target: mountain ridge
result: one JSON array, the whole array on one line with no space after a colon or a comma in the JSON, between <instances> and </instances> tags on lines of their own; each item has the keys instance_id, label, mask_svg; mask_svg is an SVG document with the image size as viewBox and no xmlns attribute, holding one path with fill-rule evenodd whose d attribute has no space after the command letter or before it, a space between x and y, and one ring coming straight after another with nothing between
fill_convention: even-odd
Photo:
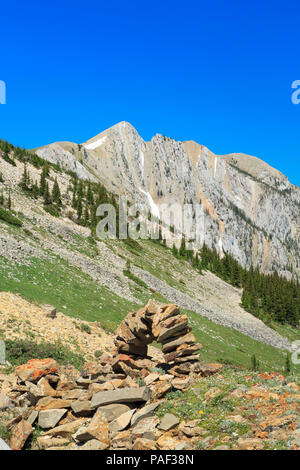
<instances>
[{"instance_id":1,"label":"mountain ridge","mask_svg":"<svg viewBox=\"0 0 300 470\"><path fill-rule=\"evenodd\" d=\"M291 184L286 176L258 158L238 153L217 156L206 147L193 141L182 142L157 134L148 142L144 141L133 126L124 120L107 129L81 144L59 142L36 149L36 153L42 158L59 164L64 168L75 172L81 177L94 181L98 179L111 191L117 194L125 194L130 200L146 204L153 211L158 204L175 202L181 204L188 202L195 206L198 202L207 210L205 240L209 247L215 247L221 256L225 253L231 253L240 264L248 268L252 265L257 266L264 272L278 271L288 277L300 273L299 245L300 233L299 223L300 191L298 187Z\"/></svg>"}]
</instances>

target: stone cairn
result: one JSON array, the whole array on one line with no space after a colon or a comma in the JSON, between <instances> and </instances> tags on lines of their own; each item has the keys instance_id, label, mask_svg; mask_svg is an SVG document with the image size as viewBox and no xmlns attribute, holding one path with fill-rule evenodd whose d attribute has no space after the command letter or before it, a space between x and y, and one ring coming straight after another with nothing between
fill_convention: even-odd
<instances>
[{"instance_id":1,"label":"stone cairn","mask_svg":"<svg viewBox=\"0 0 300 470\"><path fill-rule=\"evenodd\" d=\"M139 357L147 357L147 353L148 345L154 341L162 344L162 352L164 355L164 365L173 375L189 374L197 371L199 361L197 353L202 347L196 340L188 324L188 319L186 315L181 315L178 306L173 304L159 304L150 300L146 306L135 312L129 313L120 325L116 332L115 344L119 353L124 353L135 359Z\"/></svg>"},{"instance_id":2,"label":"stone cairn","mask_svg":"<svg viewBox=\"0 0 300 470\"><path fill-rule=\"evenodd\" d=\"M175 428L179 423L178 417L169 415L167 424L155 414L164 397L169 391L176 390L185 391L198 378L218 373L223 369L221 364L203 364L198 360L197 351L202 347L195 342L195 337L191 334L186 315L181 315L177 306L172 304L164 305L149 301L145 307L135 312L128 314L117 330L115 340L116 348L112 355L105 352L95 361L87 361L80 372L72 366L59 366L53 358L33 359L15 368L15 373L8 375L0 373L0 412L9 412L10 418L5 425L10 432L10 447L14 450L22 449L37 424L42 431L33 448L52 450L81 450L128 449L138 450L159 449L190 449L195 443L192 436L197 440L197 420L186 426ZM162 344L162 352L154 348L148 350L148 346L153 340ZM168 432L171 428L174 434L171 440Z\"/></svg>"}]
</instances>

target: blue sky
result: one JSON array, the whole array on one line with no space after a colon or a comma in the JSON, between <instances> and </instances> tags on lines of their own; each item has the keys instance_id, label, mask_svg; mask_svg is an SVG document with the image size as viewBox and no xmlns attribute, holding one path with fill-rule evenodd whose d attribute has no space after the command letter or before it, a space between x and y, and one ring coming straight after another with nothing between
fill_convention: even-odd
<instances>
[{"instance_id":1,"label":"blue sky","mask_svg":"<svg viewBox=\"0 0 300 470\"><path fill-rule=\"evenodd\" d=\"M0 137L18 145L30 148L61 140L83 142L115 123L125 120L134 125L144 139L148 140L158 132L179 140L194 140L208 147L217 154L241 152L258 156L287 175L292 183L300 185L300 105L291 104L292 82L300 78L299 44L300 26L300 6L298 1L231 1L214 0L156 1L91 1L17 1L1 2L0 57L0 80L5 80L7 87L7 105L0 105Z\"/></svg>"}]
</instances>

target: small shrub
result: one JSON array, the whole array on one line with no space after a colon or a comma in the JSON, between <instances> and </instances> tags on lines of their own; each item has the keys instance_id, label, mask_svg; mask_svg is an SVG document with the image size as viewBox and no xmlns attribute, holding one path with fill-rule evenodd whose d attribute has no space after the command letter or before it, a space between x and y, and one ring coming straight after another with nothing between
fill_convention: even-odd
<instances>
[{"instance_id":1,"label":"small shrub","mask_svg":"<svg viewBox=\"0 0 300 470\"><path fill-rule=\"evenodd\" d=\"M286 374L290 373L291 369L291 362L289 353L286 354L285 367L285 372Z\"/></svg>"},{"instance_id":2,"label":"small shrub","mask_svg":"<svg viewBox=\"0 0 300 470\"><path fill-rule=\"evenodd\" d=\"M12 225L18 226L22 226L22 222L8 211L2 208L0 208L0 219Z\"/></svg>"},{"instance_id":3,"label":"small shrub","mask_svg":"<svg viewBox=\"0 0 300 470\"><path fill-rule=\"evenodd\" d=\"M259 362L257 360L255 355L252 355L251 358L251 368L253 371L257 371L259 366Z\"/></svg>"},{"instance_id":4,"label":"small shrub","mask_svg":"<svg viewBox=\"0 0 300 470\"><path fill-rule=\"evenodd\" d=\"M96 350L94 353L95 358L99 358L103 355L103 351L99 350Z\"/></svg>"},{"instance_id":5,"label":"small shrub","mask_svg":"<svg viewBox=\"0 0 300 470\"><path fill-rule=\"evenodd\" d=\"M70 364L80 370L82 367L85 359L79 354L71 352L70 349L59 342L54 343L54 344L46 342L36 343L29 340L5 340L6 348L6 359L14 366L26 363L31 359L53 358L60 364L66 365Z\"/></svg>"},{"instance_id":6,"label":"small shrub","mask_svg":"<svg viewBox=\"0 0 300 470\"><path fill-rule=\"evenodd\" d=\"M144 288L148 289L148 287L146 283L134 275L131 271L126 269L127 270L123 270L123 274L134 282L138 285Z\"/></svg>"},{"instance_id":7,"label":"small shrub","mask_svg":"<svg viewBox=\"0 0 300 470\"><path fill-rule=\"evenodd\" d=\"M4 153L2 156L2 157L5 161L9 163L13 166L17 166L16 165L15 161L11 158L10 158L8 154Z\"/></svg>"},{"instance_id":8,"label":"small shrub","mask_svg":"<svg viewBox=\"0 0 300 470\"><path fill-rule=\"evenodd\" d=\"M92 245L97 246L97 242L96 241L92 236L88 236L86 240Z\"/></svg>"},{"instance_id":9,"label":"small shrub","mask_svg":"<svg viewBox=\"0 0 300 470\"><path fill-rule=\"evenodd\" d=\"M2 438L8 445L10 438L10 433L8 429L7 430L6 426L0 426L0 438Z\"/></svg>"},{"instance_id":10,"label":"small shrub","mask_svg":"<svg viewBox=\"0 0 300 470\"><path fill-rule=\"evenodd\" d=\"M51 215L55 217L59 217L60 215L60 211L58 207L52 204L48 204L50 205L44 205L44 210L50 214Z\"/></svg>"},{"instance_id":11,"label":"small shrub","mask_svg":"<svg viewBox=\"0 0 300 470\"><path fill-rule=\"evenodd\" d=\"M90 326L86 324L82 324L81 327L82 330L89 334L91 334L91 330Z\"/></svg>"}]
</instances>

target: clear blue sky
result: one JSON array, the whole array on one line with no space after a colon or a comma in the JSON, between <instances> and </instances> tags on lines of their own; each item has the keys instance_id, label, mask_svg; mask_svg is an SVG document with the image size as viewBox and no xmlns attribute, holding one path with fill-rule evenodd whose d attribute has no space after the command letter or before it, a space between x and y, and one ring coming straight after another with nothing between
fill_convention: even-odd
<instances>
[{"instance_id":1,"label":"clear blue sky","mask_svg":"<svg viewBox=\"0 0 300 470\"><path fill-rule=\"evenodd\" d=\"M258 156L287 175L292 183L300 185L300 106L291 103L291 85L294 80L300 80L300 1L285 1L187 0L91 1L61 0L17 1L1 2L0 55L0 79L7 83L7 105L0 105L0 137L18 145L31 148L60 140L83 142L115 123L125 120L135 126L143 138L148 140L158 132L179 140L196 140L218 154L242 152Z\"/></svg>"}]
</instances>

